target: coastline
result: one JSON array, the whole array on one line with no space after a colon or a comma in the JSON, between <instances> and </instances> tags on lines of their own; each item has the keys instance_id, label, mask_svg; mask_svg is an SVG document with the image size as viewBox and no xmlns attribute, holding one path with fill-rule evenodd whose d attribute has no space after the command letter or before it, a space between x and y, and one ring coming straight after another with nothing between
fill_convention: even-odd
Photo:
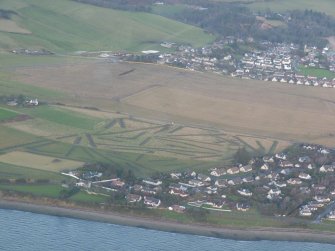
<instances>
[{"instance_id":1,"label":"coastline","mask_svg":"<svg viewBox=\"0 0 335 251\"><path fill-rule=\"evenodd\" d=\"M55 206L34 204L30 203L17 201L0 199L0 209L6 209L24 211L41 214L92 221L137 227L169 232L197 235L228 239L251 241L267 240L274 241L314 242L319 243L335 244L335 233L329 232L319 232L310 230L277 228L249 228L245 229L239 228L229 228L225 227L221 228L212 226L197 224L184 224L167 221L161 221L153 219L122 215L117 213L97 211L91 209L73 208L68 208Z\"/></svg>"}]
</instances>

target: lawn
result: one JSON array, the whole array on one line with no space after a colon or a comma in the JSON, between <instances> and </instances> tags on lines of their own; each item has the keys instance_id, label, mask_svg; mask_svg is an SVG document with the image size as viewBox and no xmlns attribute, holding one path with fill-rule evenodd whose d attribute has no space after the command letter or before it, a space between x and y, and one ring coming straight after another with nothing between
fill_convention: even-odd
<instances>
[{"instance_id":1,"label":"lawn","mask_svg":"<svg viewBox=\"0 0 335 251\"><path fill-rule=\"evenodd\" d=\"M335 73L328 70L324 69L309 67L300 67L300 73L306 76L312 76L320 78L322 78L326 77L326 78L331 80L331 79L335 78Z\"/></svg>"},{"instance_id":2,"label":"lawn","mask_svg":"<svg viewBox=\"0 0 335 251\"><path fill-rule=\"evenodd\" d=\"M57 172L64 170L70 170L78 168L83 165L83 162L69 160L51 157L24 152L17 151L13 151L2 155L0 155L0 162L26 167L33 168L41 170Z\"/></svg>"},{"instance_id":3,"label":"lawn","mask_svg":"<svg viewBox=\"0 0 335 251\"><path fill-rule=\"evenodd\" d=\"M90 203L92 204L101 203L105 202L108 198L108 196L99 195L89 194L83 191L80 191L68 199L77 202Z\"/></svg>"},{"instance_id":4,"label":"lawn","mask_svg":"<svg viewBox=\"0 0 335 251\"><path fill-rule=\"evenodd\" d=\"M153 42L157 44L161 41L170 41L184 43L190 43L195 46L201 46L215 39L198 28L178 22L153 14L137 12L129 12L102 8L66 0L30 0L29 2L21 0L14 1L6 0L2 2L2 8L14 10L20 14L14 19L19 26L32 32L32 35L28 35L5 33L0 33L0 46L7 49L12 48L43 47L57 52L91 50L119 50L138 51L151 48Z\"/></svg>"},{"instance_id":5,"label":"lawn","mask_svg":"<svg viewBox=\"0 0 335 251\"><path fill-rule=\"evenodd\" d=\"M18 114L10 110L4 109L0 107L0 122L4 120L10 119L16 117Z\"/></svg>"},{"instance_id":6,"label":"lawn","mask_svg":"<svg viewBox=\"0 0 335 251\"><path fill-rule=\"evenodd\" d=\"M54 198L58 198L60 191L64 189L59 185L32 185L28 184L24 185L2 185L4 184L0 185L0 190L6 190L19 192L27 194L31 194L37 196L42 196Z\"/></svg>"}]
</instances>

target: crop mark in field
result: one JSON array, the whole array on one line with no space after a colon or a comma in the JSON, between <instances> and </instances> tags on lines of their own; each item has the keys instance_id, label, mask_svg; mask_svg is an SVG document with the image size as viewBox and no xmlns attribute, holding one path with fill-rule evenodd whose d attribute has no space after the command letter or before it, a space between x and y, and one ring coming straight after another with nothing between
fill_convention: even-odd
<instances>
[{"instance_id":1,"label":"crop mark in field","mask_svg":"<svg viewBox=\"0 0 335 251\"><path fill-rule=\"evenodd\" d=\"M31 119L34 119L30 116L25 114L19 114L11 118L5 119L0 121L2 123L6 123L21 122Z\"/></svg>"},{"instance_id":2,"label":"crop mark in field","mask_svg":"<svg viewBox=\"0 0 335 251\"><path fill-rule=\"evenodd\" d=\"M74 139L73 144L74 145L79 145L82 139L82 137L80 136L78 136Z\"/></svg>"},{"instance_id":3,"label":"crop mark in field","mask_svg":"<svg viewBox=\"0 0 335 251\"><path fill-rule=\"evenodd\" d=\"M123 118L119 118L118 121L121 128L125 129L126 128L125 121Z\"/></svg>"},{"instance_id":4,"label":"crop mark in field","mask_svg":"<svg viewBox=\"0 0 335 251\"><path fill-rule=\"evenodd\" d=\"M75 145L72 145L69 150L65 153L65 157L69 157L72 152L73 152L76 147Z\"/></svg>"},{"instance_id":5,"label":"crop mark in field","mask_svg":"<svg viewBox=\"0 0 335 251\"><path fill-rule=\"evenodd\" d=\"M143 140L143 141L139 143L139 146L142 146L148 143L149 143L149 142L151 139L151 137L149 137Z\"/></svg>"},{"instance_id":6,"label":"crop mark in field","mask_svg":"<svg viewBox=\"0 0 335 251\"><path fill-rule=\"evenodd\" d=\"M95 143L91 134L87 133L85 134L90 146L94 148L96 148L97 147Z\"/></svg>"},{"instance_id":7,"label":"crop mark in field","mask_svg":"<svg viewBox=\"0 0 335 251\"><path fill-rule=\"evenodd\" d=\"M144 154L140 154L135 160L137 162L141 160L145 155Z\"/></svg>"},{"instance_id":8,"label":"crop mark in field","mask_svg":"<svg viewBox=\"0 0 335 251\"><path fill-rule=\"evenodd\" d=\"M18 148L22 148L30 146L36 144L46 142L50 142L50 141L46 139L41 139L43 140L39 140L26 143L22 144L15 145L7 147L2 148L0 149L1 151L5 151L12 150Z\"/></svg>"},{"instance_id":9,"label":"crop mark in field","mask_svg":"<svg viewBox=\"0 0 335 251\"><path fill-rule=\"evenodd\" d=\"M273 142L268 152L269 154L273 154L275 151L279 143L278 141L273 141Z\"/></svg>"},{"instance_id":10,"label":"crop mark in field","mask_svg":"<svg viewBox=\"0 0 335 251\"><path fill-rule=\"evenodd\" d=\"M109 129L113 128L113 127L117 122L118 124L118 120L116 119L112 119L112 120L108 122L105 126L105 129Z\"/></svg>"},{"instance_id":11,"label":"crop mark in field","mask_svg":"<svg viewBox=\"0 0 335 251\"><path fill-rule=\"evenodd\" d=\"M106 132L100 133L96 133L94 134L100 136L107 135L111 135L126 134L131 132L144 131L160 128L162 127L160 126L151 126L153 127L141 128L140 128L128 130L116 132Z\"/></svg>"},{"instance_id":12,"label":"crop mark in field","mask_svg":"<svg viewBox=\"0 0 335 251\"><path fill-rule=\"evenodd\" d=\"M258 151L260 151L258 152L264 155L266 153L266 149L265 148L258 139L257 141L256 139L256 142L259 147Z\"/></svg>"},{"instance_id":13,"label":"crop mark in field","mask_svg":"<svg viewBox=\"0 0 335 251\"><path fill-rule=\"evenodd\" d=\"M123 76L131 73L135 71L136 70L134 67L133 69L123 72L117 75L119 76Z\"/></svg>"},{"instance_id":14,"label":"crop mark in field","mask_svg":"<svg viewBox=\"0 0 335 251\"><path fill-rule=\"evenodd\" d=\"M244 145L251 149L252 151L257 152L257 149L256 149L245 141L238 136L233 136Z\"/></svg>"},{"instance_id":15,"label":"crop mark in field","mask_svg":"<svg viewBox=\"0 0 335 251\"><path fill-rule=\"evenodd\" d=\"M189 142L190 142L203 145L203 144L217 146L221 146L223 145L216 142L211 142L195 140L190 139L178 138L173 137L173 135L172 135L168 137L170 138L168 139L175 140L173 141L182 143ZM197 147L199 145L193 145ZM165 137L159 137L162 138L167 138Z\"/></svg>"},{"instance_id":16,"label":"crop mark in field","mask_svg":"<svg viewBox=\"0 0 335 251\"><path fill-rule=\"evenodd\" d=\"M172 130L168 132L171 134L172 134L184 128L183 126L179 126L175 128Z\"/></svg>"},{"instance_id":17,"label":"crop mark in field","mask_svg":"<svg viewBox=\"0 0 335 251\"><path fill-rule=\"evenodd\" d=\"M171 125L168 124L166 125L161 126L161 127L162 128L157 131L153 133L156 134L164 132L170 129Z\"/></svg>"},{"instance_id":18,"label":"crop mark in field","mask_svg":"<svg viewBox=\"0 0 335 251\"><path fill-rule=\"evenodd\" d=\"M72 135L68 135L57 137L56 139L58 140L70 138L77 136L76 134L70 134Z\"/></svg>"},{"instance_id":19,"label":"crop mark in field","mask_svg":"<svg viewBox=\"0 0 335 251\"><path fill-rule=\"evenodd\" d=\"M113 164L116 164L116 162L112 159L99 152L99 151L93 148L90 149L92 153L93 153L100 158L104 159L108 161Z\"/></svg>"},{"instance_id":20,"label":"crop mark in field","mask_svg":"<svg viewBox=\"0 0 335 251\"><path fill-rule=\"evenodd\" d=\"M222 133L199 133L195 134L183 134L171 135L174 137L187 137L202 136L214 136L212 137L216 136L214 137L221 136L226 136L226 134Z\"/></svg>"},{"instance_id":21,"label":"crop mark in field","mask_svg":"<svg viewBox=\"0 0 335 251\"><path fill-rule=\"evenodd\" d=\"M190 146L196 149L202 149L210 151L219 152L220 152L219 150L210 148L197 145L186 142L184 142L180 140L170 139L163 137L156 137L162 140L164 140L170 142L182 144L188 146ZM182 146L177 146L180 147L184 147ZM186 139L185 141L187 141ZM207 144L206 142L205 144Z\"/></svg>"},{"instance_id":22,"label":"crop mark in field","mask_svg":"<svg viewBox=\"0 0 335 251\"><path fill-rule=\"evenodd\" d=\"M90 159L95 159L94 155L92 154L89 148L83 148L83 151L87 153L88 156L89 154Z\"/></svg>"},{"instance_id":23,"label":"crop mark in field","mask_svg":"<svg viewBox=\"0 0 335 251\"><path fill-rule=\"evenodd\" d=\"M126 139L131 140L136 140L142 136L146 134L146 131L142 131L144 132L141 132L131 137L127 137Z\"/></svg>"}]
</instances>

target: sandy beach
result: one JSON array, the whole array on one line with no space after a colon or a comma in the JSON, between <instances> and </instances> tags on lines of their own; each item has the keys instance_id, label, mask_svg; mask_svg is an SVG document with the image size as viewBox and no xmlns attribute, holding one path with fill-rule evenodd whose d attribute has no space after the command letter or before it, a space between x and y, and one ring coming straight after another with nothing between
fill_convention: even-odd
<instances>
[{"instance_id":1,"label":"sandy beach","mask_svg":"<svg viewBox=\"0 0 335 251\"><path fill-rule=\"evenodd\" d=\"M76 209L34 204L23 202L0 199L0 208L24 211L63 217L67 217L85 220L102 222L129 226L145 228L171 232L200 235L221 238L243 240L253 240L251 241L262 240L290 241L313 242L335 244L335 233L329 232L320 232L308 230L298 229L270 228L250 228L246 229L236 228L220 228L212 226L197 224L183 224L165 221L160 221L148 218L143 218L131 216L127 216L116 213L88 210L80 208Z\"/></svg>"}]
</instances>

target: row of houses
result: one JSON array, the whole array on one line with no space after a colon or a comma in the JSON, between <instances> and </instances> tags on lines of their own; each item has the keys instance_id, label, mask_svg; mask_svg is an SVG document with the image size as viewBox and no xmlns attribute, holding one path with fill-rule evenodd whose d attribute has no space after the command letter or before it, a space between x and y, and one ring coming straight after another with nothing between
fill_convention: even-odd
<instances>
[{"instance_id":1,"label":"row of houses","mask_svg":"<svg viewBox=\"0 0 335 251\"><path fill-rule=\"evenodd\" d=\"M65 174L76 179L76 185L90 191L110 194L116 192L124 194L125 200L129 203L142 204L147 207L154 208L164 208L181 212L185 206L204 207L209 210L236 210L245 211L252 207L254 202L258 200L266 200L270 203L279 204L288 198L293 202L303 196L307 202L300 208L299 215L304 216L310 216L319 211L335 199L335 154L334 150L317 145L300 145L292 152L285 152L254 158L246 165L223 166L197 172L193 170L163 174L160 178L152 177L136 180L134 184L130 184L120 178L114 177L107 180L103 173L94 171L74 171ZM173 204L169 204L170 196L176 197ZM290 191L295 191L293 195Z\"/></svg>"}]
</instances>

